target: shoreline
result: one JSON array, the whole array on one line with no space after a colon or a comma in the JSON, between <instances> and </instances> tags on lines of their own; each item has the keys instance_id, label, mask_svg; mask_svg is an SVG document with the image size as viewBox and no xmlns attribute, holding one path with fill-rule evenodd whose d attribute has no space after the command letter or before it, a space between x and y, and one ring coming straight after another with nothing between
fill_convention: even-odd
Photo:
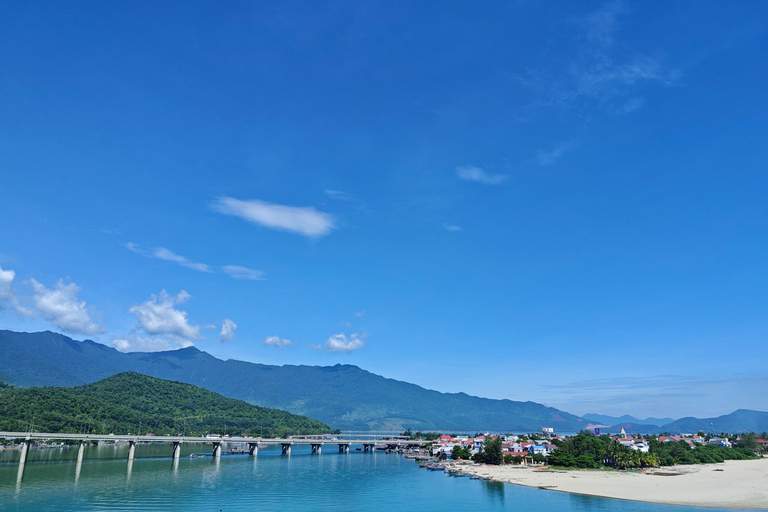
<instances>
[{"instance_id":1,"label":"shoreline","mask_svg":"<svg viewBox=\"0 0 768 512\"><path fill-rule=\"evenodd\" d=\"M461 474L474 475L485 479L522 486L589 496L662 504L743 510L768 510L768 458L752 460L728 461L722 463L664 467L633 471L575 470L550 469L545 466L477 466L461 461L443 463L447 469L453 469Z\"/></svg>"}]
</instances>

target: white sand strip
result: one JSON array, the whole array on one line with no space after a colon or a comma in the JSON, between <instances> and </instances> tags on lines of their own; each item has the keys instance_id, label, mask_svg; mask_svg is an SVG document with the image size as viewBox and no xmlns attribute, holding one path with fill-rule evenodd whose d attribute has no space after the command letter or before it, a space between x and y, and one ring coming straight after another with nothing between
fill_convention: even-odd
<instances>
[{"instance_id":1,"label":"white sand strip","mask_svg":"<svg viewBox=\"0 0 768 512\"><path fill-rule=\"evenodd\" d=\"M613 471L585 470L570 470L566 471L508 465L472 467L454 463L447 464L466 473L503 482L558 491L603 497L667 504L738 509L768 509L768 458L755 460L739 461L728 461L724 463L667 467L640 471L636 473Z\"/></svg>"}]
</instances>

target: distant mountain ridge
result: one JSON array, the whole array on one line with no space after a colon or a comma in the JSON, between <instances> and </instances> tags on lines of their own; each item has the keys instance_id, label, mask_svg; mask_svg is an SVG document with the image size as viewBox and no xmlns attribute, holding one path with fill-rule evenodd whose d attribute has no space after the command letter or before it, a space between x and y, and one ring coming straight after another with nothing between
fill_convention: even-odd
<instances>
[{"instance_id":1,"label":"distant mountain ridge","mask_svg":"<svg viewBox=\"0 0 768 512\"><path fill-rule=\"evenodd\" d=\"M748 431L759 433L768 431L768 412L764 412L745 409L740 409L728 414L710 418L704 418L686 417L660 426L646 423L624 422L613 424L604 430L611 432L618 432L623 429L628 433L655 434L665 433L676 434L684 433L695 434L701 431L708 433L738 433Z\"/></svg>"},{"instance_id":2,"label":"distant mountain ridge","mask_svg":"<svg viewBox=\"0 0 768 512\"><path fill-rule=\"evenodd\" d=\"M583 418L592 422L604 425L632 424L661 426L676 421L672 418L655 418L651 417L643 419L639 419L630 415L625 415L618 417L593 413L582 415Z\"/></svg>"},{"instance_id":3,"label":"distant mountain ridge","mask_svg":"<svg viewBox=\"0 0 768 512\"><path fill-rule=\"evenodd\" d=\"M223 361L193 347L165 352L145 353L122 353L110 347L88 340L81 342L53 332L25 333L0 330L0 374L13 384L20 386L77 386L97 381L118 373L135 372L159 378L191 384L256 405L280 409L319 420L334 428L357 430L433 430L460 432L472 432L484 430L505 431L538 431L543 427L553 427L560 432L575 432L585 427L588 422L572 414L537 403L487 399L460 393L441 393L412 384L376 375L351 365L320 366L273 366L233 360Z\"/></svg>"}]
</instances>

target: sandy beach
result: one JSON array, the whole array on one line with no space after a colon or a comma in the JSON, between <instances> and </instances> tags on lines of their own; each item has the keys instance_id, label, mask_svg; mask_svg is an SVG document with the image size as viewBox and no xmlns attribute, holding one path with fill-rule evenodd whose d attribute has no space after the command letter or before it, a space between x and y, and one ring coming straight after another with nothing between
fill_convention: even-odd
<instances>
[{"instance_id":1,"label":"sandy beach","mask_svg":"<svg viewBox=\"0 0 768 512\"><path fill-rule=\"evenodd\" d=\"M737 509L768 509L768 458L742 461L728 461L723 463L667 467L641 471L636 473L615 471L581 470L557 470L520 466L472 466L459 462L445 464L466 473L503 482L557 491L604 497L666 504Z\"/></svg>"}]
</instances>

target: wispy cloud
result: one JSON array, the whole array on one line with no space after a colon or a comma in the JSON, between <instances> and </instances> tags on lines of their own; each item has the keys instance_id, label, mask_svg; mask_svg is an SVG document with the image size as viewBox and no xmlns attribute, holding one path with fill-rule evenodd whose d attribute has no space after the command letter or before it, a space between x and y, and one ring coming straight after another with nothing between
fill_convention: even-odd
<instances>
[{"instance_id":1,"label":"wispy cloud","mask_svg":"<svg viewBox=\"0 0 768 512\"><path fill-rule=\"evenodd\" d=\"M500 174L490 174L478 167L472 166L461 166L456 169L456 175L463 180L466 181L474 182L486 185L499 185L505 182L508 178L508 176Z\"/></svg>"},{"instance_id":2,"label":"wispy cloud","mask_svg":"<svg viewBox=\"0 0 768 512\"><path fill-rule=\"evenodd\" d=\"M353 196L349 194L342 191L330 189L324 189L324 193L329 197L336 200L347 201L351 202L356 200Z\"/></svg>"},{"instance_id":3,"label":"wispy cloud","mask_svg":"<svg viewBox=\"0 0 768 512\"><path fill-rule=\"evenodd\" d=\"M629 10L624 2L618 0L606 3L599 9L575 21L579 31L579 36L574 43L575 55L565 68L551 69L542 67L530 69L516 77L517 82L538 94L540 103L562 106L572 106L579 100L587 100L598 107L616 114L624 114L636 111L644 102L638 95L642 86L651 84L668 86L676 84L680 77L680 71L666 67L658 57L639 53L626 54L620 50L616 42L621 25L621 19Z\"/></svg>"},{"instance_id":4,"label":"wispy cloud","mask_svg":"<svg viewBox=\"0 0 768 512\"><path fill-rule=\"evenodd\" d=\"M111 345L120 352L149 352L170 351L195 345L191 341L181 338L173 336L169 337L146 337L131 335L113 338Z\"/></svg>"},{"instance_id":5,"label":"wispy cloud","mask_svg":"<svg viewBox=\"0 0 768 512\"><path fill-rule=\"evenodd\" d=\"M153 256L159 259L174 262L184 267L203 272L213 272L209 265L202 263L194 262L163 247L160 247L154 250Z\"/></svg>"},{"instance_id":6,"label":"wispy cloud","mask_svg":"<svg viewBox=\"0 0 768 512\"><path fill-rule=\"evenodd\" d=\"M236 279L245 280L263 280L265 279L263 271L256 270L241 266L235 265L226 265L221 268L223 272Z\"/></svg>"},{"instance_id":7,"label":"wispy cloud","mask_svg":"<svg viewBox=\"0 0 768 512\"><path fill-rule=\"evenodd\" d=\"M444 224L443 226L445 230L453 232L461 232L462 230L462 228L458 226L454 225Z\"/></svg>"},{"instance_id":8,"label":"wispy cloud","mask_svg":"<svg viewBox=\"0 0 768 512\"><path fill-rule=\"evenodd\" d=\"M537 163L542 166L547 166L555 164L565 153L577 147L575 141L566 141L558 144L549 150L540 150L537 155Z\"/></svg>"},{"instance_id":9,"label":"wispy cloud","mask_svg":"<svg viewBox=\"0 0 768 512\"><path fill-rule=\"evenodd\" d=\"M132 242L122 244L124 247L137 254L150 258L154 258L179 264L183 267L202 272L209 273L213 273L222 272L236 279L245 280L264 280L265 272L238 265L225 265L220 267L216 267L203 263L195 262L181 255L175 253L170 250L163 247L147 250Z\"/></svg>"},{"instance_id":10,"label":"wispy cloud","mask_svg":"<svg viewBox=\"0 0 768 512\"><path fill-rule=\"evenodd\" d=\"M237 324L230 319L224 319L222 323L222 327L220 333L220 340L223 342L232 341L235 337L235 332L237 328Z\"/></svg>"},{"instance_id":11,"label":"wispy cloud","mask_svg":"<svg viewBox=\"0 0 768 512\"><path fill-rule=\"evenodd\" d=\"M263 345L278 348L286 348L291 346L294 344L290 340L284 339L277 336L267 336L263 342Z\"/></svg>"},{"instance_id":12,"label":"wispy cloud","mask_svg":"<svg viewBox=\"0 0 768 512\"><path fill-rule=\"evenodd\" d=\"M91 335L106 332L100 322L96 321L92 318L95 314L93 308L88 307L85 301L81 301L78 297L80 289L75 283L65 284L61 279L57 281L53 288L49 289L34 279L29 279L34 291L34 305L38 312L47 320L64 331L80 334Z\"/></svg>"},{"instance_id":13,"label":"wispy cloud","mask_svg":"<svg viewBox=\"0 0 768 512\"><path fill-rule=\"evenodd\" d=\"M200 327L190 323L186 312L175 307L192 298L186 291L182 290L175 296L170 295L163 289L158 295L153 295L146 301L129 309L130 313L136 316L141 330L150 335L174 335L189 340L201 339Z\"/></svg>"},{"instance_id":14,"label":"wispy cloud","mask_svg":"<svg viewBox=\"0 0 768 512\"><path fill-rule=\"evenodd\" d=\"M257 200L241 200L230 197L221 197L211 203L211 208L219 213L239 217L252 223L272 229L291 232L313 238L318 238L326 235L337 226L334 217L327 213L319 211L312 207L298 207L275 204Z\"/></svg>"}]
</instances>

